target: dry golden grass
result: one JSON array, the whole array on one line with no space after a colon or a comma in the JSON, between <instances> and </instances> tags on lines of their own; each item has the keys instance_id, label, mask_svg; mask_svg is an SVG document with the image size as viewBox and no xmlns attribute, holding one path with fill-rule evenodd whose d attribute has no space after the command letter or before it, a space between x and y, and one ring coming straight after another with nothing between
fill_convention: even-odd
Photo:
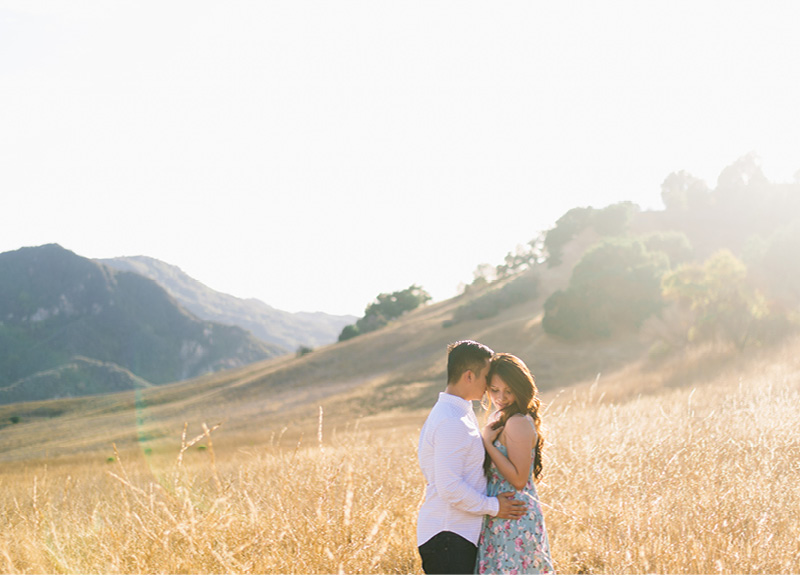
<instances>
[{"instance_id":1,"label":"dry golden grass","mask_svg":"<svg viewBox=\"0 0 800 575\"><path fill-rule=\"evenodd\" d=\"M6 526L0 537L0 571L11 573L318 573L341 572L411 572L416 570L413 513L422 492L408 431L400 438L373 436L367 432L349 431L320 446L290 449L273 446L230 454L217 462L213 444L203 435L169 466L162 461L147 466L145 458L122 455L115 463L87 465L71 463L49 468L19 468L0 475L0 520Z\"/></svg>"},{"instance_id":2,"label":"dry golden grass","mask_svg":"<svg viewBox=\"0 0 800 575\"><path fill-rule=\"evenodd\" d=\"M11 573L420 573L415 544L415 521L424 488L415 455L417 435L424 414L414 413L400 426L398 415L324 432L322 442L310 428L299 445L277 435L264 445L243 448L225 437L225 426L206 436L196 422L189 431L200 438L179 457L179 437L170 450L148 456L128 450L113 464L96 455L38 465L34 462L5 464L0 472L0 571ZM549 442L540 492L557 571L565 573L787 573L800 571L800 383L800 363L791 345L784 351L692 383L689 387L658 388L653 379L671 382L676 370L647 375L646 368L626 371L624 381L601 377L598 383L550 397L545 418ZM626 397L603 388L612 382L635 389L634 377L649 378L649 395Z\"/></svg>"},{"instance_id":3,"label":"dry golden grass","mask_svg":"<svg viewBox=\"0 0 800 575\"><path fill-rule=\"evenodd\" d=\"M618 405L593 400L601 390L596 389L569 402L554 401L547 417L552 429L546 483L539 492L547 510L548 527L558 569L563 572L644 573L795 573L800 571L800 445L800 375L797 370L764 367L765 374L758 376L755 370L742 377L640 398Z\"/></svg>"}]
</instances>

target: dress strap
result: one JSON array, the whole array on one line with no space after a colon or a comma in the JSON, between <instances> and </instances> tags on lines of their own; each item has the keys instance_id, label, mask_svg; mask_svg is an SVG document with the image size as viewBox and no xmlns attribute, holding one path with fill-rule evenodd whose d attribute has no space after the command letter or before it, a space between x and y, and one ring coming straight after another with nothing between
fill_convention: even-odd
<instances>
[{"instance_id":1,"label":"dress strap","mask_svg":"<svg viewBox=\"0 0 800 575\"><path fill-rule=\"evenodd\" d=\"M530 414L526 414L525 417L529 422L530 423L536 437L538 442L538 440L539 434L534 421ZM532 445L532 450L535 450L535 443L533 447Z\"/></svg>"}]
</instances>

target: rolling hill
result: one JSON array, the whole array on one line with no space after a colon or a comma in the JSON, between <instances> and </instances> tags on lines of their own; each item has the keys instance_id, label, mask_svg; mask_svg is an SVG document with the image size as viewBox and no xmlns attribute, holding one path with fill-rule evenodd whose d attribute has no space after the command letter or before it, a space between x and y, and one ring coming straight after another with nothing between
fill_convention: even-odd
<instances>
[{"instance_id":1,"label":"rolling hill","mask_svg":"<svg viewBox=\"0 0 800 575\"><path fill-rule=\"evenodd\" d=\"M18 380L0 390L0 396L4 403L24 402L109 393L152 387L152 384L114 363L102 362L79 356L75 356L68 362L51 369L38 372Z\"/></svg>"},{"instance_id":2,"label":"rolling hill","mask_svg":"<svg viewBox=\"0 0 800 575\"><path fill-rule=\"evenodd\" d=\"M46 453L74 454L106 449L114 441L121 449L143 444L156 451L177 441L185 421L196 427L203 422L222 424L229 441L263 442L286 426L285 441L295 440L316 426L319 407L323 406L328 424L334 426L375 419L385 425L387 414L396 414L397 422L416 421L432 404L443 385L446 365L445 350L449 342L469 338L480 340L494 349L518 354L532 364L540 388L547 393L594 378L599 372L610 373L640 359L649 346L648 340L636 333L606 341L576 344L549 337L541 329L541 310L545 297L567 281L569 268L589 240L575 242L565 250L565 264L544 274L539 268L494 285L492 289L539 274L539 296L513 306L490 318L449 323L457 309L485 296L486 291L468 294L412 311L381 330L318 349L304 357L284 356L182 382L112 395L0 406L0 460L16 460L42 456Z\"/></svg>"},{"instance_id":3,"label":"rolling hill","mask_svg":"<svg viewBox=\"0 0 800 575\"><path fill-rule=\"evenodd\" d=\"M800 239L795 227L799 185L772 185L760 178L746 178L751 166L747 163L723 177L715 190L700 186L684 173L664 183L665 211L642 211L625 201L602 209L574 208L561 217L543 241L548 257L538 258L535 246L526 264L500 279L471 286L460 296L409 312L381 329L343 342L320 347L302 357L287 355L177 383L94 398L22 403L0 408L0 459L10 460L103 449L113 441L120 446L141 446L145 436L148 449L158 451L179 435L184 423L222 423L229 441L256 444L287 428L281 437L294 440L315 428L320 406L331 426L370 420L383 427L410 421L416 424L444 385L446 344L459 339L476 339L497 350L517 354L529 364L545 397L602 379L609 398L641 393L659 393L662 387L680 386L719 373L763 347L765 353L792 331L797 310L800 272L795 255ZM604 308L601 319L613 326L605 337L571 339L546 331L544 321L554 294L575 288L573 272L600 241L634 248L629 253L659 253L660 274L682 269L694 281L688 294L707 293L721 285L715 296L722 307L712 308L692 326L680 312L692 312L685 302L659 302L645 324L615 325L614 308ZM617 297L616 306L625 306L625 295L638 288L638 276L614 275L616 268L625 271L625 252L622 257L594 263L604 278L606 297ZM748 330L758 322L762 331L747 353L723 331L708 328L715 316L727 315ZM721 248L733 250L727 260L734 275L716 277L703 261ZM594 297L592 275L584 270L582 289ZM615 290L615 282L628 282L624 289ZM693 339L704 328L706 338ZM607 302L599 300L593 314Z\"/></svg>"}]
</instances>

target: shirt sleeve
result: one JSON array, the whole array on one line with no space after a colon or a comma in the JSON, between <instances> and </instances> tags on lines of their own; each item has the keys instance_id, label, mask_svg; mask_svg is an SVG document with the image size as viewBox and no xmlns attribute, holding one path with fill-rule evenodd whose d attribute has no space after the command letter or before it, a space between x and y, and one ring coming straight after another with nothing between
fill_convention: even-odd
<instances>
[{"instance_id":1,"label":"shirt sleeve","mask_svg":"<svg viewBox=\"0 0 800 575\"><path fill-rule=\"evenodd\" d=\"M464 511L480 515L488 515L495 516L499 511L499 503L496 497L489 497L484 493L479 492L465 480L465 476L471 471L466 468L466 463L469 458L469 438L462 422L456 419L446 419L439 424L436 431L434 442L434 467L433 482L440 497L448 503Z\"/></svg>"}]
</instances>

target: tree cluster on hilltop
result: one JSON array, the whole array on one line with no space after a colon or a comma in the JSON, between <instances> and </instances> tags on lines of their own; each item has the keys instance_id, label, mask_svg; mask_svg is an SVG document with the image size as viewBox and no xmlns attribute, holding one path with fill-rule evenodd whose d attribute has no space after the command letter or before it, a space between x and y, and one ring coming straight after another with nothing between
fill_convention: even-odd
<instances>
[{"instance_id":1,"label":"tree cluster on hilltop","mask_svg":"<svg viewBox=\"0 0 800 575\"><path fill-rule=\"evenodd\" d=\"M562 251L565 245L586 229L592 229L602 236L619 236L625 233L635 213L639 211L639 207L634 203L626 201L610 205L602 209L595 209L591 207L577 207L570 210L557 220L555 227L545 234L544 244L547 254L546 260L549 267L559 265L562 260Z\"/></svg>"},{"instance_id":2,"label":"tree cluster on hilltop","mask_svg":"<svg viewBox=\"0 0 800 575\"><path fill-rule=\"evenodd\" d=\"M684 170L668 175L661 187L665 211L649 213L648 224L664 231L648 235L636 234L618 227L618 233L586 251L573 270L568 287L551 295L545 303L543 326L548 333L567 339L576 339L608 336L622 330L639 328L649 319L682 333L684 342L712 339L729 341L740 347L778 337L796 323L800 294L799 232L800 184L777 184L767 181L754 155L747 155L722 170L714 190ZM562 246L591 225L596 226L597 209L575 208L559 219L554 229L547 232L545 246L556 249L555 260L549 251L548 265L559 265Z\"/></svg>"},{"instance_id":3,"label":"tree cluster on hilltop","mask_svg":"<svg viewBox=\"0 0 800 575\"><path fill-rule=\"evenodd\" d=\"M545 295L542 325L545 333L571 341L609 337L645 327L671 346L712 339L728 341L741 348L779 338L800 326L800 229L800 177L793 183L772 183L763 175L756 156L750 153L723 169L714 188L683 170L668 174L660 188L664 209L644 212L633 202L623 201L602 208L578 207L569 210L549 229L507 255L500 265L479 264L474 273L474 281L463 289L464 300L444 324L446 328L465 321L487 319L523 302ZM430 300L428 293L414 284L405 290L379 296L366 308L364 316L341 331L339 342L379 329L392 320ZM552 269L565 264L566 248L580 238L596 240L574 262L566 288L541 295L541 277Z\"/></svg>"},{"instance_id":4,"label":"tree cluster on hilltop","mask_svg":"<svg viewBox=\"0 0 800 575\"><path fill-rule=\"evenodd\" d=\"M567 287L548 295L544 305L543 328L548 334L569 340L609 337L621 332L641 329L645 324L674 344L712 339L729 341L740 347L781 337L800 323L800 208L800 177L793 183L772 183L763 175L756 156L750 153L723 169L714 188L683 170L669 174L660 187L664 210L643 212L632 202L620 202L603 208L577 207L566 212L553 227L513 253L509 253L504 263L494 267L482 263L475 271L475 281L464 289L466 293L483 290L497 281L531 268L550 269L562 265L566 247L579 237L598 239L575 262ZM468 315L471 302L459 307L449 325ZM539 293L531 288L531 298Z\"/></svg>"},{"instance_id":5,"label":"tree cluster on hilltop","mask_svg":"<svg viewBox=\"0 0 800 575\"><path fill-rule=\"evenodd\" d=\"M366 307L364 316L357 320L356 324L351 324L344 327L339 337L338 341L345 341L359 335L377 330L386 325L391 321L431 300L429 293L419 286L415 284L403 290L379 294L375 300Z\"/></svg>"}]
</instances>

